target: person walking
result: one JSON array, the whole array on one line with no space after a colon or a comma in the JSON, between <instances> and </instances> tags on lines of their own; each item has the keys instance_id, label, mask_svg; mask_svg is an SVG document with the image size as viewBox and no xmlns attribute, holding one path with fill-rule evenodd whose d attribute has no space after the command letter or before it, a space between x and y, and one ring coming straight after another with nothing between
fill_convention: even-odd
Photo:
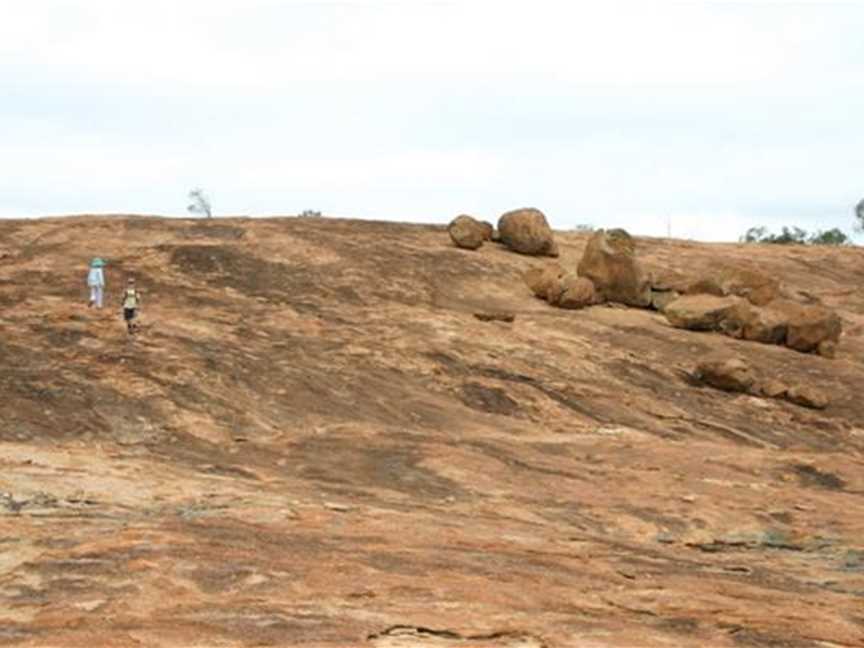
<instances>
[{"instance_id":1,"label":"person walking","mask_svg":"<svg viewBox=\"0 0 864 648\"><path fill-rule=\"evenodd\" d=\"M127 286L123 294L122 306L123 310L123 316L127 326L127 331L131 336L137 331L137 325L134 320L136 319L141 302L141 298L135 284L135 279L130 277L127 282Z\"/></svg>"},{"instance_id":2,"label":"person walking","mask_svg":"<svg viewBox=\"0 0 864 648\"><path fill-rule=\"evenodd\" d=\"M90 264L90 268L87 279L87 283L90 293L89 308L95 307L101 310L103 303L105 280L103 270L105 263L102 259L97 257L92 260Z\"/></svg>"}]
</instances>

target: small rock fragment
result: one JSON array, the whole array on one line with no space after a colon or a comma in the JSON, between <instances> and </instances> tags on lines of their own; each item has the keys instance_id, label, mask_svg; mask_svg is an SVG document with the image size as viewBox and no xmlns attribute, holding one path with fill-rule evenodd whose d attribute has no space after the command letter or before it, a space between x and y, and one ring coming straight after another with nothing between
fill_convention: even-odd
<instances>
[{"instance_id":1,"label":"small rock fragment","mask_svg":"<svg viewBox=\"0 0 864 648\"><path fill-rule=\"evenodd\" d=\"M515 314L511 313L475 312L474 317L479 320L486 322L495 321L499 321L508 323L512 323L515 319Z\"/></svg>"},{"instance_id":2,"label":"small rock fragment","mask_svg":"<svg viewBox=\"0 0 864 648\"><path fill-rule=\"evenodd\" d=\"M831 359L835 358L836 352L836 342L829 340L824 340L820 342L817 348L817 353L821 356Z\"/></svg>"},{"instance_id":3,"label":"small rock fragment","mask_svg":"<svg viewBox=\"0 0 864 648\"><path fill-rule=\"evenodd\" d=\"M651 308L660 312L664 312L667 306L678 298L680 295L677 291L671 290L669 291L652 289L651 296Z\"/></svg>"},{"instance_id":4,"label":"small rock fragment","mask_svg":"<svg viewBox=\"0 0 864 648\"><path fill-rule=\"evenodd\" d=\"M746 362L739 358L722 354L714 354L708 356L699 363L696 370L696 377L706 384L725 391L745 393L751 391L756 382L755 374Z\"/></svg>"},{"instance_id":5,"label":"small rock fragment","mask_svg":"<svg viewBox=\"0 0 864 648\"><path fill-rule=\"evenodd\" d=\"M332 511L339 512L347 512L352 510L352 507L350 505L338 503L330 502L324 502L323 504L325 508Z\"/></svg>"},{"instance_id":6,"label":"small rock fragment","mask_svg":"<svg viewBox=\"0 0 864 648\"><path fill-rule=\"evenodd\" d=\"M787 385L776 379L769 379L758 384L758 390L761 395L767 398L777 399L785 397L789 388Z\"/></svg>"}]
</instances>

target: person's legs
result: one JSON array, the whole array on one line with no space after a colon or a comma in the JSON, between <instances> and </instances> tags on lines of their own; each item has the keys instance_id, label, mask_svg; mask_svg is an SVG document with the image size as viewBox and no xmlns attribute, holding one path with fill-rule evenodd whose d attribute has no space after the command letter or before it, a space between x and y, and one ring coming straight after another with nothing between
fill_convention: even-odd
<instances>
[{"instance_id":1,"label":"person's legs","mask_svg":"<svg viewBox=\"0 0 864 648\"><path fill-rule=\"evenodd\" d=\"M135 309L124 308L124 318L126 322L127 326L127 332L130 334L134 334L135 326L133 321L135 317Z\"/></svg>"},{"instance_id":2,"label":"person's legs","mask_svg":"<svg viewBox=\"0 0 864 648\"><path fill-rule=\"evenodd\" d=\"M90 292L89 307L93 307L96 302L96 295L97 287L95 286L90 286Z\"/></svg>"},{"instance_id":3,"label":"person's legs","mask_svg":"<svg viewBox=\"0 0 864 648\"><path fill-rule=\"evenodd\" d=\"M101 286L95 286L95 299L96 307L100 309L103 307L103 294L104 288Z\"/></svg>"}]
</instances>

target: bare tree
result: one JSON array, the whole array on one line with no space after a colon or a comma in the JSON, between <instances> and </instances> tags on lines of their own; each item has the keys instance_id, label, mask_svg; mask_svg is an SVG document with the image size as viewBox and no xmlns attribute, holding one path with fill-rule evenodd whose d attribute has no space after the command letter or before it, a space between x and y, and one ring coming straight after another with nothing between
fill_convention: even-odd
<instances>
[{"instance_id":1,"label":"bare tree","mask_svg":"<svg viewBox=\"0 0 864 648\"><path fill-rule=\"evenodd\" d=\"M864 199L863 199L857 203L855 210L855 214L858 221L857 226L858 231L864 231Z\"/></svg>"},{"instance_id":2,"label":"bare tree","mask_svg":"<svg viewBox=\"0 0 864 648\"><path fill-rule=\"evenodd\" d=\"M206 195L201 188L195 188L189 192L188 196L191 202L187 207L188 211L193 214L204 214L208 218L212 218L212 212L210 200Z\"/></svg>"}]
</instances>

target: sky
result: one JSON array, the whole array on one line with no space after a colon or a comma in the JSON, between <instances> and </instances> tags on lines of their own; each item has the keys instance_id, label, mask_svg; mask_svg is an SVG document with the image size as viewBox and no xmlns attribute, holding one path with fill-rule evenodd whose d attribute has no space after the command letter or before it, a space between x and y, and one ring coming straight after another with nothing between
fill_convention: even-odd
<instances>
[{"instance_id":1,"label":"sky","mask_svg":"<svg viewBox=\"0 0 864 648\"><path fill-rule=\"evenodd\" d=\"M798 2L520 2L468 0L448 2L237 0L0 0L0 218L104 212L185 215L189 189L201 186L212 201L214 215L288 215L312 208L330 216L445 223L462 212L493 221L504 211L529 205L542 209L554 228L623 227L635 234L734 241L751 226L853 229L854 206L864 193L864 3Z\"/></svg>"}]
</instances>

